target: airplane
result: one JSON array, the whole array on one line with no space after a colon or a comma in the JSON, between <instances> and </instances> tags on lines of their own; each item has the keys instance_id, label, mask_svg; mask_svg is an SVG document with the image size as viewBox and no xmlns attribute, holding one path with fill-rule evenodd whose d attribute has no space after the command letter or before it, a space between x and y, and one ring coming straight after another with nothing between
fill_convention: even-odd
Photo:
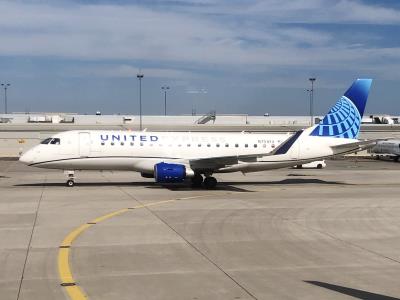
<instances>
[{"instance_id":1,"label":"airplane","mask_svg":"<svg viewBox=\"0 0 400 300\"><path fill-rule=\"evenodd\" d=\"M212 174L234 172L247 173L289 167L343 154L356 152L373 146L375 142L358 140L361 122L371 85L373 79L357 79L330 110L320 123L292 134L237 133L209 132L163 132L129 131L77 130L59 133L44 140L21 156L19 160L26 165L34 167L63 170L68 178L66 185L70 187L75 185L75 170L124 170L140 172L143 177L154 178L157 183L166 184L191 181L193 187L215 188L218 182Z\"/></svg>"},{"instance_id":2,"label":"airplane","mask_svg":"<svg viewBox=\"0 0 400 300\"><path fill-rule=\"evenodd\" d=\"M391 158L397 162L398 160L399 162L400 154L400 140L392 139L386 139L388 140L378 141L376 145L370 149L369 150L370 153L374 155L378 160L382 157L386 157Z\"/></svg>"}]
</instances>

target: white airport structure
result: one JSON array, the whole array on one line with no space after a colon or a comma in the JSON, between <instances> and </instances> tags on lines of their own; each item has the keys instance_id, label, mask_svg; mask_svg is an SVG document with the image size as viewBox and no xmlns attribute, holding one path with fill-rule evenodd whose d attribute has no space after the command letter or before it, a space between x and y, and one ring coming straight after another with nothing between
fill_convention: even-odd
<instances>
[{"instance_id":1,"label":"white airport structure","mask_svg":"<svg viewBox=\"0 0 400 300\"><path fill-rule=\"evenodd\" d=\"M245 114L222 114L218 115L214 111L204 115L173 115L169 116L163 115L143 115L144 126L164 126L162 125L179 126L210 125L243 126L247 125L258 126L310 126L310 116L272 116L268 114L261 116L253 116ZM140 116L136 115L102 115L99 111L92 115L72 113L48 112L26 113L17 113L8 114L0 114L0 130L3 128L12 128L13 126L43 124L53 124L77 126L100 126L104 125L117 126L130 126L139 125ZM394 116L379 114L376 114L362 117L362 124L379 124L394 125L399 124L400 116ZM315 124L322 120L322 116L317 116L313 119Z\"/></svg>"}]
</instances>

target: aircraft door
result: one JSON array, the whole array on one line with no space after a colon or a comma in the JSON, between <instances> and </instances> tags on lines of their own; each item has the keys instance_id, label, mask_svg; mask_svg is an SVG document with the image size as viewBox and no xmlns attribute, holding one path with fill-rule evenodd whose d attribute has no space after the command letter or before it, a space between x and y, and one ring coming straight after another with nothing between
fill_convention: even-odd
<instances>
[{"instance_id":1,"label":"aircraft door","mask_svg":"<svg viewBox=\"0 0 400 300\"><path fill-rule=\"evenodd\" d=\"M78 150L79 146L78 141L78 135L74 134L66 134L61 137L61 141L60 154L63 155L68 155L74 156L78 155Z\"/></svg>"},{"instance_id":2,"label":"aircraft door","mask_svg":"<svg viewBox=\"0 0 400 300\"><path fill-rule=\"evenodd\" d=\"M79 156L82 157L88 157L90 154L90 148L91 142L90 137L90 133L86 132L80 132L79 135Z\"/></svg>"}]
</instances>

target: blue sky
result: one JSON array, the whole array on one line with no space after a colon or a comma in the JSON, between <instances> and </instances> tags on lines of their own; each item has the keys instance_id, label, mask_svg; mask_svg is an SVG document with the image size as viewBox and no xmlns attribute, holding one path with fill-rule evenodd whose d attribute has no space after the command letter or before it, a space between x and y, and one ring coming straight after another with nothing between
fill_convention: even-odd
<instances>
[{"instance_id":1,"label":"blue sky","mask_svg":"<svg viewBox=\"0 0 400 300\"><path fill-rule=\"evenodd\" d=\"M177 0L98 1L92 0L70 1L22 0L4 1L0 3L0 82L11 82L9 93L9 111L63 111L85 113L93 113L98 110L104 113L138 113L138 86L136 75L140 67L144 75L142 89L144 114L159 114L163 113L163 95L160 88L163 84L170 86L168 101L170 114L190 114L194 105L199 114L215 109L219 113L240 113L258 115L268 112L274 115L306 115L308 111L308 77L317 77L315 93L315 111L323 115L356 77L369 77L375 79L367 108L368 113L400 114L398 91L400 84L400 1L344 0Z\"/></svg>"}]
</instances>

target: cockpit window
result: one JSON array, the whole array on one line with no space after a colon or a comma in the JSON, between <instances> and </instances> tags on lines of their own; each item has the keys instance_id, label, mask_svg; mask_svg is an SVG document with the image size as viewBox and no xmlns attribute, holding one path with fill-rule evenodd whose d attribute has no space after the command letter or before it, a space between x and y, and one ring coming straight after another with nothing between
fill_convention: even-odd
<instances>
[{"instance_id":1,"label":"cockpit window","mask_svg":"<svg viewBox=\"0 0 400 300\"><path fill-rule=\"evenodd\" d=\"M48 138L44 140L40 143L43 144L48 144L59 145L60 143L60 139L58 138Z\"/></svg>"},{"instance_id":2,"label":"cockpit window","mask_svg":"<svg viewBox=\"0 0 400 300\"><path fill-rule=\"evenodd\" d=\"M49 144L52 139L53 138L48 138L44 140L40 143L43 144Z\"/></svg>"},{"instance_id":3,"label":"cockpit window","mask_svg":"<svg viewBox=\"0 0 400 300\"><path fill-rule=\"evenodd\" d=\"M59 145L60 143L60 139L58 138L53 138L50 143L51 144Z\"/></svg>"}]
</instances>

